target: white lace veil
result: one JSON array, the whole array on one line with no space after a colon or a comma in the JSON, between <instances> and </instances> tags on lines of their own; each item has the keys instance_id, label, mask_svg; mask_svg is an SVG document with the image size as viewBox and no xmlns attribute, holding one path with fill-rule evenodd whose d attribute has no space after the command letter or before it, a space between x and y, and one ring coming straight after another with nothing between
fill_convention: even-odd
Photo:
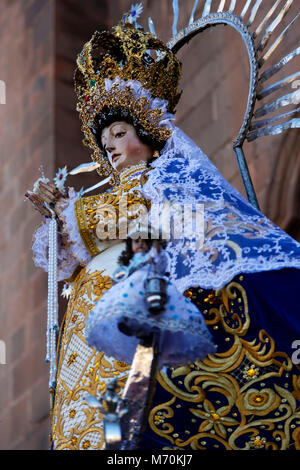
<instances>
[{"instance_id":1,"label":"white lace veil","mask_svg":"<svg viewBox=\"0 0 300 470\"><path fill-rule=\"evenodd\" d=\"M170 259L170 278L181 292L192 286L219 289L240 273L251 273L291 267L300 268L300 244L293 239L247 202L243 196L225 180L217 169L195 143L171 122L175 117L167 111L167 102L154 97L137 80L125 81L118 78L105 80L105 86L108 92L117 84L119 90L130 87L135 98L146 97L150 110L161 109L163 113L159 125L171 128L173 132L163 149L159 158L152 163L152 170L148 174L148 180L143 187L144 196L151 201L151 209L149 213L149 222L155 232L160 225L164 235L165 229L171 226L171 230L167 237L169 242L166 250Z\"/></svg>"},{"instance_id":2,"label":"white lace veil","mask_svg":"<svg viewBox=\"0 0 300 470\"><path fill-rule=\"evenodd\" d=\"M150 223L160 214L165 213L162 208L171 205L171 218L177 231L177 236L171 231L167 251L170 258L170 278L181 292L192 286L219 289L240 273L252 273L290 267L300 268L300 244L288 235L247 202L243 196L225 180L217 169L195 143L178 128L171 124L173 131L159 158L152 163L153 168L143 189L144 196L151 200ZM191 216L186 219L184 234L178 238L178 227L183 227L183 213L178 207L192 207ZM196 212L204 207L204 223L195 226Z\"/></svg>"}]
</instances>

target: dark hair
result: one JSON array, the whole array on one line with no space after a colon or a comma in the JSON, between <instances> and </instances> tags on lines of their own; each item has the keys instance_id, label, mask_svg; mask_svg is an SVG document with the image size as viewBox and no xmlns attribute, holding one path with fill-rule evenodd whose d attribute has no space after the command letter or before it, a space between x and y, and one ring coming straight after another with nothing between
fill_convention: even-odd
<instances>
[{"instance_id":1,"label":"dark hair","mask_svg":"<svg viewBox=\"0 0 300 470\"><path fill-rule=\"evenodd\" d=\"M132 240L129 236L126 240L126 247L121 253L118 259L118 264L128 266L134 254L132 248ZM160 240L144 239L145 242L150 249L154 241L158 241L162 248L165 249L167 245L167 241L165 240Z\"/></svg>"},{"instance_id":2,"label":"dark hair","mask_svg":"<svg viewBox=\"0 0 300 470\"><path fill-rule=\"evenodd\" d=\"M140 140L145 144L150 146L155 150L161 150L164 146L166 142L160 142L156 140L148 134L138 121L136 117L127 110L121 107L117 108L117 107L110 108L106 105L101 111L95 118L91 130L95 138L97 145L103 150L101 139L102 130L110 125L116 121L124 121L129 124L133 125Z\"/></svg>"},{"instance_id":3,"label":"dark hair","mask_svg":"<svg viewBox=\"0 0 300 470\"><path fill-rule=\"evenodd\" d=\"M133 256L132 246L131 239L129 238L127 238L125 244L126 242L126 248L123 250L118 258L118 264L128 266L130 261Z\"/></svg>"}]
</instances>

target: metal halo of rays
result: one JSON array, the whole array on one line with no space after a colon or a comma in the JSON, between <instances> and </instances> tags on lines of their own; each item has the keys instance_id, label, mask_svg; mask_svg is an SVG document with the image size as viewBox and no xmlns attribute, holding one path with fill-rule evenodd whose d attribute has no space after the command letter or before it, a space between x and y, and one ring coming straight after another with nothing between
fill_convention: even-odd
<instances>
[{"instance_id":1,"label":"metal halo of rays","mask_svg":"<svg viewBox=\"0 0 300 470\"><path fill-rule=\"evenodd\" d=\"M246 129L248 123L255 104L255 92L258 81L258 66L256 58L256 52L254 42L252 36L247 27L242 21L241 19L229 12L216 12L208 15L195 21L182 30L173 38L169 41L167 45L175 53L188 41L194 36L204 31L208 27L219 24L226 24L232 26L236 31L240 33L248 51L250 71L250 82L248 98L245 115L243 122L238 135L233 146L238 146L242 142Z\"/></svg>"},{"instance_id":2,"label":"metal halo of rays","mask_svg":"<svg viewBox=\"0 0 300 470\"><path fill-rule=\"evenodd\" d=\"M185 7L183 0L172 0L174 16L172 27L172 37L167 45L175 53L194 36L204 31L206 28L220 24L230 25L239 33L247 49L250 69L248 98L244 118L237 136L233 143L233 147L239 167L249 202L258 209L257 200L247 165L242 147L245 140L250 142L262 136L280 134L288 129L300 127L299 113L300 109L300 71L286 77L271 85L264 85L268 80L281 70L300 53L300 47L286 53L280 60L272 64L271 60L275 51L283 42L299 20L300 12L296 15L280 33L276 33L279 26L288 13L295 0L265 0L264 3L260 0L195 0L192 9L187 26L178 32L178 22L180 15L180 6ZM257 21L259 10L267 3L269 8L263 19ZM255 110L255 104L265 98L268 102ZM275 92L282 94L274 100L270 99ZM200 18L195 19L196 10L201 12ZM292 88L292 92L286 93L286 87ZM261 71L262 65L268 65L267 69ZM154 31L154 26L151 19L151 30ZM239 8L240 14L236 13Z\"/></svg>"}]
</instances>

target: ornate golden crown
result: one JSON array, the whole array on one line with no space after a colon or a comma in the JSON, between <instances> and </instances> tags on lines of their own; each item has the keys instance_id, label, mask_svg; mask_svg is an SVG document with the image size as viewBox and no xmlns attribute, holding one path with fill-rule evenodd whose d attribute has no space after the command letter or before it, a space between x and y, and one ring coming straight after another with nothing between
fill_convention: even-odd
<instances>
[{"instance_id":1,"label":"ornate golden crown","mask_svg":"<svg viewBox=\"0 0 300 470\"><path fill-rule=\"evenodd\" d=\"M171 136L171 130L165 126L159 125L166 112L174 113L181 94L177 87L181 74L181 64L177 58L162 41L127 22L126 17L121 23L113 28L111 32L95 32L90 41L86 43L77 58L77 66L74 78L76 91L78 98L77 110L79 111L84 135L84 144L94 151L92 159L101 165L97 173L106 176L115 173L106 156L105 152L98 147L93 130L95 118L102 110L114 108L127 111L151 138L155 141L163 143ZM139 81L142 92L138 97L131 85ZM110 79L110 88L106 83Z\"/></svg>"}]
</instances>

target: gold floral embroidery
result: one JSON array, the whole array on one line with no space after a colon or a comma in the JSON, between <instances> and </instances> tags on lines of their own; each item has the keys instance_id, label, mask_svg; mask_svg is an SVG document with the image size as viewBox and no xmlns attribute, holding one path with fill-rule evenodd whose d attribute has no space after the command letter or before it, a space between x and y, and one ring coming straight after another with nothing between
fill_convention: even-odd
<instances>
[{"instance_id":1,"label":"gold floral embroidery","mask_svg":"<svg viewBox=\"0 0 300 470\"><path fill-rule=\"evenodd\" d=\"M277 350L273 339L262 329L256 337L249 338L250 318L246 291L240 282L232 282L218 291L205 292L201 289L191 288L184 294L193 301L203 292L203 312L207 324L224 338L223 349L216 354L208 356L204 361L196 361L166 372L160 372L157 377L158 383L169 395L169 399L150 410L149 424L153 432L166 440L165 449L186 449L203 450L207 448L230 449L286 449L292 447L300 450L300 411L296 401L300 401L300 378L287 355ZM111 279L100 272L90 274L83 269L77 276L69 302L61 346L55 404L52 416L54 449L102 449L104 442L101 411L92 410L84 404L82 398L89 393L100 396L105 392L107 380L117 376L120 389L125 385L129 368L127 364L116 360L87 346L84 339L85 321L94 304L111 285ZM83 208L86 225L93 241L99 214L99 200L92 197L86 200ZM190 427L178 432L177 407L185 405L186 420L190 419ZM76 376L66 374L64 367L73 352L78 354L76 362ZM105 201L118 201L120 194L111 192ZM130 183L131 203L136 202L135 186ZM248 237L256 237L249 226ZM127 216L121 207L118 217ZM243 276L239 276L239 281L243 282ZM230 247L236 251L239 247ZM133 212L130 216L138 215Z\"/></svg>"},{"instance_id":2,"label":"gold floral embroidery","mask_svg":"<svg viewBox=\"0 0 300 470\"><path fill-rule=\"evenodd\" d=\"M261 438L259 435L255 437L252 437L249 443L250 447L256 448L261 448L265 447L266 442L266 438Z\"/></svg>"},{"instance_id":3,"label":"gold floral embroidery","mask_svg":"<svg viewBox=\"0 0 300 470\"><path fill-rule=\"evenodd\" d=\"M75 213L79 230L82 238L90 254L94 256L100 253L99 242L106 233L106 238L113 239L119 238L120 232L122 236L122 227L124 223L129 224L138 217L142 217L146 215L149 208L149 202L146 201L140 190L141 184L141 180L143 173L148 171L144 163L124 171L120 178L120 184L108 192L79 199L75 204ZM125 237L126 239L127 231Z\"/></svg>"},{"instance_id":4,"label":"gold floral embroidery","mask_svg":"<svg viewBox=\"0 0 300 470\"><path fill-rule=\"evenodd\" d=\"M54 407L51 413L53 449L85 449L89 441L89 449L102 449L104 442L102 416L100 412L91 409L84 402L83 397L89 394L101 396L105 391L107 381L116 376L121 390L127 378L129 367L126 363L118 361L88 346L84 337L85 324L89 313L93 308L95 303L112 284L110 277L100 272L89 273L84 269L76 273L73 290L70 296L60 343L58 368ZM124 171L120 186L113 188L111 192L80 199L75 205L75 212L81 235L91 255L99 254L99 243L96 239L96 232L99 216L111 204L116 207L119 218L125 217L133 220L140 214L135 209L135 204L147 204L139 190L141 175L146 172L145 165L141 165L132 169ZM119 203L124 193L126 195L128 204L125 209Z\"/></svg>"},{"instance_id":5,"label":"gold floral embroidery","mask_svg":"<svg viewBox=\"0 0 300 470\"><path fill-rule=\"evenodd\" d=\"M67 365L70 366L74 363L72 362L75 362L78 355L76 352L74 353L72 353L69 358L67 362Z\"/></svg>"},{"instance_id":6,"label":"gold floral embroidery","mask_svg":"<svg viewBox=\"0 0 300 470\"><path fill-rule=\"evenodd\" d=\"M101 397L105 390L107 380L110 380L117 375L120 393L126 381L129 368L127 364L119 362L88 346L84 338L84 330L87 317L95 302L112 285L109 276L103 276L102 272L87 273L83 268L75 280L74 290L70 297L64 325L64 333L61 339L54 408L51 414L52 420L52 435L53 449L58 450L66 449L73 450L97 450L102 449L104 444L103 421L101 412L90 408L84 401L84 397L89 394ZM77 315L77 320L74 324L74 315Z\"/></svg>"},{"instance_id":7,"label":"gold floral embroidery","mask_svg":"<svg viewBox=\"0 0 300 470\"><path fill-rule=\"evenodd\" d=\"M250 318L246 291L239 282L231 282L218 292L203 292L203 312L207 323L213 329L217 327L223 347L218 353L209 356L202 361L196 361L183 366L160 372L157 377L159 385L169 394L169 398L163 403L157 405L150 411L148 420L151 431L166 441L165 449L185 449L202 450L214 448L227 450L266 449L278 449L282 450L290 448L300 449L300 409L296 402L300 397L300 378L287 354L277 350L274 341L264 330L260 330L257 337L249 338ZM180 403L185 407L185 425L189 424L188 430L180 431L180 423L176 418L176 409ZM194 301L203 289L191 288L184 294ZM243 281L243 276L239 276L239 281Z\"/></svg>"},{"instance_id":8,"label":"gold floral embroidery","mask_svg":"<svg viewBox=\"0 0 300 470\"><path fill-rule=\"evenodd\" d=\"M87 449L91 446L91 444L89 440L85 440L83 443L82 447L86 450Z\"/></svg>"},{"instance_id":9,"label":"gold floral embroidery","mask_svg":"<svg viewBox=\"0 0 300 470\"><path fill-rule=\"evenodd\" d=\"M256 378L259 374L259 368L255 367L254 363L253 365L252 363L251 366L246 366L243 371L243 378L245 378L247 380L252 380Z\"/></svg>"}]
</instances>

